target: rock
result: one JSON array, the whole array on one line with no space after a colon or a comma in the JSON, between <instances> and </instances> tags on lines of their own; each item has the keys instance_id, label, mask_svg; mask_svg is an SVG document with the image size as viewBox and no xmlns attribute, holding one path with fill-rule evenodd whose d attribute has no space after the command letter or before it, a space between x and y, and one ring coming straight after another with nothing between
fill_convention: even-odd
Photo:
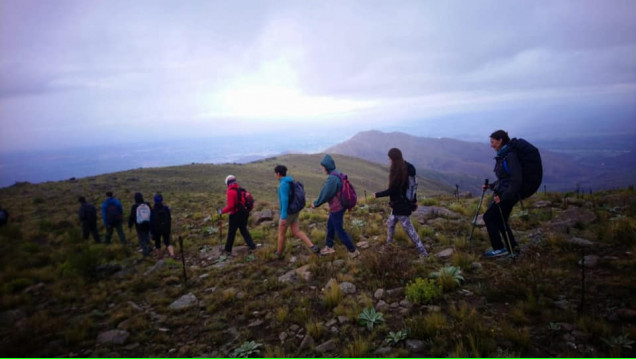
<instances>
[{"instance_id":1,"label":"rock","mask_svg":"<svg viewBox=\"0 0 636 359\"><path fill-rule=\"evenodd\" d=\"M286 340L288 336L287 332L281 332L279 335L279 339L283 344L285 340Z\"/></svg>"},{"instance_id":2,"label":"rock","mask_svg":"<svg viewBox=\"0 0 636 359\"><path fill-rule=\"evenodd\" d=\"M425 350L425 346L424 342L420 340L408 339L405 343L406 347L410 352L415 353L421 353Z\"/></svg>"},{"instance_id":3,"label":"rock","mask_svg":"<svg viewBox=\"0 0 636 359\"><path fill-rule=\"evenodd\" d=\"M164 266L165 262L162 258L161 260L159 260L150 268L144 273L144 276L147 276L151 274Z\"/></svg>"},{"instance_id":4,"label":"rock","mask_svg":"<svg viewBox=\"0 0 636 359\"><path fill-rule=\"evenodd\" d=\"M374 354L376 354L380 356L387 356L392 350L392 348L390 347L381 347L374 351Z\"/></svg>"},{"instance_id":5,"label":"rock","mask_svg":"<svg viewBox=\"0 0 636 359\"><path fill-rule=\"evenodd\" d=\"M585 255L583 259L578 262L579 266L583 265L587 268L594 268L598 266L599 260L599 256L597 255Z\"/></svg>"},{"instance_id":6,"label":"rock","mask_svg":"<svg viewBox=\"0 0 636 359\"><path fill-rule=\"evenodd\" d=\"M299 350L304 350L309 349L313 346L315 345L314 339L308 334L306 335L305 335L299 347Z\"/></svg>"},{"instance_id":7,"label":"rock","mask_svg":"<svg viewBox=\"0 0 636 359\"><path fill-rule=\"evenodd\" d=\"M15 310L10 310L0 313L0 324L4 327L8 327L12 326L20 320L24 318L25 316L24 312L22 310L18 309L13 309Z\"/></svg>"},{"instance_id":8,"label":"rock","mask_svg":"<svg viewBox=\"0 0 636 359\"><path fill-rule=\"evenodd\" d=\"M338 260L334 260L332 264L334 268L340 269L344 267L345 267L346 263L345 261L341 259L336 259Z\"/></svg>"},{"instance_id":9,"label":"rock","mask_svg":"<svg viewBox=\"0 0 636 359\"><path fill-rule=\"evenodd\" d=\"M337 324L338 323L337 319L332 319L325 323L326 328L327 327L331 327Z\"/></svg>"},{"instance_id":10,"label":"rock","mask_svg":"<svg viewBox=\"0 0 636 359\"><path fill-rule=\"evenodd\" d=\"M567 232L569 228L573 227L579 223L583 224L587 224L592 222L596 220L597 218L596 214L590 210L578 208L571 208L564 211L556 218L545 224L551 230L557 232Z\"/></svg>"},{"instance_id":11,"label":"rock","mask_svg":"<svg viewBox=\"0 0 636 359\"><path fill-rule=\"evenodd\" d=\"M272 210L265 210L261 211L253 212L252 215L253 218L256 223L259 224L266 221L272 221L274 217L274 214Z\"/></svg>"},{"instance_id":12,"label":"rock","mask_svg":"<svg viewBox=\"0 0 636 359\"><path fill-rule=\"evenodd\" d=\"M453 218L460 218L460 215L446 208L438 206L419 206L415 212L411 214L417 218L429 219L438 217Z\"/></svg>"},{"instance_id":13,"label":"rock","mask_svg":"<svg viewBox=\"0 0 636 359\"><path fill-rule=\"evenodd\" d=\"M124 343L128 338L130 333L124 330L111 330L109 331L103 332L98 335L97 342L101 344L116 344L120 345Z\"/></svg>"},{"instance_id":14,"label":"rock","mask_svg":"<svg viewBox=\"0 0 636 359\"><path fill-rule=\"evenodd\" d=\"M135 303L131 301L128 301L128 303L132 308L133 309L138 312L142 312L143 310L140 306Z\"/></svg>"},{"instance_id":15,"label":"rock","mask_svg":"<svg viewBox=\"0 0 636 359\"><path fill-rule=\"evenodd\" d=\"M323 288L323 291L328 289L335 285L339 285L338 284L335 278L331 278Z\"/></svg>"},{"instance_id":16,"label":"rock","mask_svg":"<svg viewBox=\"0 0 636 359\"><path fill-rule=\"evenodd\" d=\"M339 323L341 324L348 323L350 321L348 317L344 316L338 316L337 318Z\"/></svg>"},{"instance_id":17,"label":"rock","mask_svg":"<svg viewBox=\"0 0 636 359\"><path fill-rule=\"evenodd\" d=\"M105 264L99 265L95 267L96 275L99 278L105 278L110 276L122 270L123 267L120 265L112 263L109 263Z\"/></svg>"},{"instance_id":18,"label":"rock","mask_svg":"<svg viewBox=\"0 0 636 359\"><path fill-rule=\"evenodd\" d=\"M441 259L447 259L451 257L454 251L452 248L447 248L435 254L435 256Z\"/></svg>"},{"instance_id":19,"label":"rock","mask_svg":"<svg viewBox=\"0 0 636 359\"><path fill-rule=\"evenodd\" d=\"M484 266L479 262L474 262L471 264L471 268L474 270L478 270L482 268Z\"/></svg>"},{"instance_id":20,"label":"rock","mask_svg":"<svg viewBox=\"0 0 636 359\"><path fill-rule=\"evenodd\" d=\"M387 296L391 298L399 297L403 297L404 295L404 288L402 287L397 287L399 288L390 289L386 291Z\"/></svg>"},{"instance_id":21,"label":"rock","mask_svg":"<svg viewBox=\"0 0 636 359\"><path fill-rule=\"evenodd\" d=\"M411 308L412 306L412 304L408 299L404 299L398 303L402 307L407 308Z\"/></svg>"},{"instance_id":22,"label":"rock","mask_svg":"<svg viewBox=\"0 0 636 359\"><path fill-rule=\"evenodd\" d=\"M389 308L389 304L382 300L380 300L376 305L375 307L376 311L380 312L385 311Z\"/></svg>"},{"instance_id":23,"label":"rock","mask_svg":"<svg viewBox=\"0 0 636 359\"><path fill-rule=\"evenodd\" d=\"M546 200L542 200L534 203L534 207L537 208L546 208L551 206L551 202Z\"/></svg>"},{"instance_id":24,"label":"rock","mask_svg":"<svg viewBox=\"0 0 636 359\"><path fill-rule=\"evenodd\" d=\"M356 244L357 248L361 249L365 249L369 248L369 242L367 241L361 241L357 243Z\"/></svg>"},{"instance_id":25,"label":"rock","mask_svg":"<svg viewBox=\"0 0 636 359\"><path fill-rule=\"evenodd\" d=\"M189 294L184 295L178 299L169 306L169 309L174 310L179 310L191 307L197 304L197 299L195 295L191 293L187 293Z\"/></svg>"},{"instance_id":26,"label":"rock","mask_svg":"<svg viewBox=\"0 0 636 359\"><path fill-rule=\"evenodd\" d=\"M344 283L340 283L339 286L341 292L347 294L355 294L357 289L356 290L356 286L352 283L348 282L342 282Z\"/></svg>"},{"instance_id":27,"label":"rock","mask_svg":"<svg viewBox=\"0 0 636 359\"><path fill-rule=\"evenodd\" d=\"M432 305L428 305L423 307L429 312L441 312L441 308L440 306Z\"/></svg>"},{"instance_id":28,"label":"rock","mask_svg":"<svg viewBox=\"0 0 636 359\"><path fill-rule=\"evenodd\" d=\"M264 322L264 321L260 319L256 319L248 324L248 327L256 327L261 326Z\"/></svg>"},{"instance_id":29,"label":"rock","mask_svg":"<svg viewBox=\"0 0 636 359\"><path fill-rule=\"evenodd\" d=\"M42 282L39 283L31 286L30 286L24 290L24 293L27 294L32 293L36 293L43 289L45 286L46 285Z\"/></svg>"},{"instance_id":30,"label":"rock","mask_svg":"<svg viewBox=\"0 0 636 359\"><path fill-rule=\"evenodd\" d=\"M594 243L588 240L576 237L572 237L567 240L567 242L584 247L588 247L593 246Z\"/></svg>"},{"instance_id":31,"label":"rock","mask_svg":"<svg viewBox=\"0 0 636 359\"><path fill-rule=\"evenodd\" d=\"M328 340L328 341L321 344L316 347L315 350L322 353L332 351L336 349L336 344L334 340L332 339L333 340Z\"/></svg>"},{"instance_id":32,"label":"rock","mask_svg":"<svg viewBox=\"0 0 636 359\"><path fill-rule=\"evenodd\" d=\"M302 279L306 281L310 280L312 275L310 271L309 272L310 265L308 264L290 271L279 277L278 276L278 281L282 283L288 283L295 282L299 279Z\"/></svg>"},{"instance_id":33,"label":"rock","mask_svg":"<svg viewBox=\"0 0 636 359\"><path fill-rule=\"evenodd\" d=\"M631 322L635 322L636 320L636 310L628 308L622 308L617 310L616 311L616 315L620 318Z\"/></svg>"},{"instance_id":34,"label":"rock","mask_svg":"<svg viewBox=\"0 0 636 359\"><path fill-rule=\"evenodd\" d=\"M380 299L381 299L384 294L384 289L380 288L381 289L377 289L374 294L374 298L379 300Z\"/></svg>"}]
</instances>

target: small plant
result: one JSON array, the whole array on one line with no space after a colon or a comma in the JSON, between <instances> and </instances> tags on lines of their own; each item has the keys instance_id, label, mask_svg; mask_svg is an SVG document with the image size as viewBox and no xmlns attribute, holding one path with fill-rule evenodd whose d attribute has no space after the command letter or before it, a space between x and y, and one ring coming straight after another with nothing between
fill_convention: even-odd
<instances>
[{"instance_id":1,"label":"small plant","mask_svg":"<svg viewBox=\"0 0 636 359\"><path fill-rule=\"evenodd\" d=\"M408 335L406 330L404 329L397 332L393 332L393 331L389 332L389 333L385 339L385 343L391 346L394 346L398 344L402 341L406 339Z\"/></svg>"},{"instance_id":2,"label":"small plant","mask_svg":"<svg viewBox=\"0 0 636 359\"><path fill-rule=\"evenodd\" d=\"M459 267L451 266L446 266L437 271L429 274L429 278L437 279L438 282L442 288L443 291L447 291L455 289L458 286L466 279L461 275L462 271Z\"/></svg>"},{"instance_id":3,"label":"small plant","mask_svg":"<svg viewBox=\"0 0 636 359\"><path fill-rule=\"evenodd\" d=\"M435 280L430 279L416 278L415 282L409 283L406 287L405 292L407 299L413 303L420 304L432 303L436 299L440 296L442 292L440 287Z\"/></svg>"},{"instance_id":4,"label":"small plant","mask_svg":"<svg viewBox=\"0 0 636 359\"><path fill-rule=\"evenodd\" d=\"M362 358L367 357L370 349L371 345L366 339L357 337L351 343L346 346L343 352L343 357L352 358Z\"/></svg>"},{"instance_id":5,"label":"small plant","mask_svg":"<svg viewBox=\"0 0 636 359\"><path fill-rule=\"evenodd\" d=\"M631 351L634 341L630 339L627 334L623 334L616 337L612 337L608 339L603 337L602 340L606 345L610 347L611 351L611 356L622 357L622 349L630 349Z\"/></svg>"},{"instance_id":6,"label":"small plant","mask_svg":"<svg viewBox=\"0 0 636 359\"><path fill-rule=\"evenodd\" d=\"M335 282L326 287L324 293L323 297L323 301L324 305L330 309L336 307L340 303L342 296L340 289L337 283Z\"/></svg>"},{"instance_id":7,"label":"small plant","mask_svg":"<svg viewBox=\"0 0 636 359\"><path fill-rule=\"evenodd\" d=\"M255 354L261 353L259 348L263 345L254 341L248 341L250 342L245 342L240 346L233 351L232 357L239 358L247 358Z\"/></svg>"},{"instance_id":8,"label":"small plant","mask_svg":"<svg viewBox=\"0 0 636 359\"><path fill-rule=\"evenodd\" d=\"M254 253L250 253L245 259L245 261L249 263L249 262L253 262L256 258Z\"/></svg>"},{"instance_id":9,"label":"small plant","mask_svg":"<svg viewBox=\"0 0 636 359\"><path fill-rule=\"evenodd\" d=\"M375 325L378 325L384 322L383 314L375 311L375 309L371 307L366 307L358 317L360 325L366 326L367 330L371 331Z\"/></svg>"}]
</instances>

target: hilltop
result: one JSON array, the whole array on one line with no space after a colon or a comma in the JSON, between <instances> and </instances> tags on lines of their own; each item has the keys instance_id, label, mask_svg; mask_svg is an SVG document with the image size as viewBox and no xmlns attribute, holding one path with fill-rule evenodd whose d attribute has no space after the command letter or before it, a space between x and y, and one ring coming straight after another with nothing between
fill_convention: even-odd
<instances>
[{"instance_id":1,"label":"hilltop","mask_svg":"<svg viewBox=\"0 0 636 359\"><path fill-rule=\"evenodd\" d=\"M477 227L472 243L468 240L479 199L448 197L449 188L424 176L420 178L420 207L411 219L432 256L422 260L400 227L394 245L385 245L385 222L390 212L386 199L370 199L371 192L385 188L388 166L344 156L334 156L339 168L348 173L361 198L360 204L345 216L346 227L363 254L352 260L337 241L335 256L315 257L296 239L288 238L284 261L272 255L276 241L277 207L274 164L285 163L293 177L304 182L310 201L316 196L325 177L318 166L322 155L287 155L246 164L202 165L140 169L68 181L37 184L20 183L0 190L0 202L11 214L9 225L0 228L0 352L7 356L173 357L221 356L390 357L433 356L634 356L636 309L633 253L636 245L636 193L632 188L582 195L548 192L535 195L513 211L511 224L523 249L520 259L484 260L480 254L489 247L484 228ZM112 190L128 210L135 192L143 192L147 198L160 189L173 212L173 240L183 237L186 283L180 258L141 259L134 232L126 230L128 245L85 243L78 230L76 196L82 195L99 205L106 190ZM228 223L213 213L224 204L224 177L231 173L256 196L257 203L249 225L253 238L264 246L250 254L237 237L234 257L221 256L219 249ZM323 208L301 211L301 229L323 247L327 212Z\"/></svg>"}]
</instances>

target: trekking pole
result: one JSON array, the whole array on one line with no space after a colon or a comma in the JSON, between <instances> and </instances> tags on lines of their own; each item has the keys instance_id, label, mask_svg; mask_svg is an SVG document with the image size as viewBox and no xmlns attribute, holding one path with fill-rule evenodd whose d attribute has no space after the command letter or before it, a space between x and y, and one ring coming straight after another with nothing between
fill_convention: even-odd
<instances>
[{"instance_id":1,"label":"trekking pole","mask_svg":"<svg viewBox=\"0 0 636 359\"><path fill-rule=\"evenodd\" d=\"M472 242L474 230L476 226L477 220L478 215L482 205L484 196L487 189L488 189L489 181L488 179L485 179L484 183L484 187L482 193L477 210L476 214L475 215L472 228L471 233L469 240L469 242L472 247Z\"/></svg>"},{"instance_id":2,"label":"trekking pole","mask_svg":"<svg viewBox=\"0 0 636 359\"><path fill-rule=\"evenodd\" d=\"M510 253L510 258L514 259L518 256L514 253L508 233L508 227L504 218L503 213L499 204L496 204L498 208L501 218L504 229L504 235L506 239L508 248Z\"/></svg>"},{"instance_id":3,"label":"trekking pole","mask_svg":"<svg viewBox=\"0 0 636 359\"><path fill-rule=\"evenodd\" d=\"M181 235L180 237L179 235L178 240L180 247L182 263L183 269L184 283L187 284L187 277L185 261L183 245L183 239Z\"/></svg>"},{"instance_id":4,"label":"trekking pole","mask_svg":"<svg viewBox=\"0 0 636 359\"><path fill-rule=\"evenodd\" d=\"M222 224L222 215L221 210L218 210L218 214L219 218L218 220L219 230L219 241L221 245L223 243Z\"/></svg>"}]
</instances>

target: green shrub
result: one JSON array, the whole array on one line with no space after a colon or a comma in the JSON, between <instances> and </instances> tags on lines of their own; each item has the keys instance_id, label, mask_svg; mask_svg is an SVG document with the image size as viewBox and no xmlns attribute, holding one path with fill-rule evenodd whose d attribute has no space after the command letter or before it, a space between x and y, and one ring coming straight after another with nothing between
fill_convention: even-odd
<instances>
[{"instance_id":1,"label":"green shrub","mask_svg":"<svg viewBox=\"0 0 636 359\"><path fill-rule=\"evenodd\" d=\"M26 278L18 278L8 282L3 285L2 286L2 292L5 294L12 294L22 290L34 284L32 279Z\"/></svg>"},{"instance_id":2,"label":"green shrub","mask_svg":"<svg viewBox=\"0 0 636 359\"><path fill-rule=\"evenodd\" d=\"M376 312L374 308L370 307L366 307L358 317L360 325L366 326L367 330L371 331L375 325L378 325L384 322L384 319L382 313Z\"/></svg>"},{"instance_id":3,"label":"green shrub","mask_svg":"<svg viewBox=\"0 0 636 359\"><path fill-rule=\"evenodd\" d=\"M434 301L440 296L442 292L441 288L435 280L429 279L417 278L415 281L408 284L405 289L406 298L413 303L420 304L432 303Z\"/></svg>"},{"instance_id":4,"label":"green shrub","mask_svg":"<svg viewBox=\"0 0 636 359\"><path fill-rule=\"evenodd\" d=\"M254 341L248 341L250 342L245 342L240 346L233 351L232 357L239 358L247 358L255 354L261 353L259 348L263 345Z\"/></svg>"},{"instance_id":5,"label":"green shrub","mask_svg":"<svg viewBox=\"0 0 636 359\"><path fill-rule=\"evenodd\" d=\"M464 277L461 275L462 271L459 267L451 266L445 266L438 271L433 273L429 274L429 278L433 278L437 280L439 284L443 291L449 291L454 289L458 286L464 281Z\"/></svg>"}]
</instances>

